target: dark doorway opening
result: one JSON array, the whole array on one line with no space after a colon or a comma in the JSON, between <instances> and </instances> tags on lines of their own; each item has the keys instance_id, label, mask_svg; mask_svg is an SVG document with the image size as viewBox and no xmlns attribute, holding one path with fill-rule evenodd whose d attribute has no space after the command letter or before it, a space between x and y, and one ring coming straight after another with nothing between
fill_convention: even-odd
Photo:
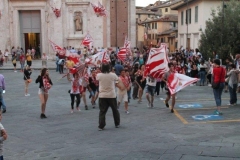
<instances>
[{"instance_id":1,"label":"dark doorway opening","mask_svg":"<svg viewBox=\"0 0 240 160\"><path fill-rule=\"evenodd\" d=\"M25 49L26 53L29 48L30 50L34 48L36 51L35 57L38 58L42 57L41 56L40 51L40 33L24 33L25 47Z\"/></svg>"}]
</instances>

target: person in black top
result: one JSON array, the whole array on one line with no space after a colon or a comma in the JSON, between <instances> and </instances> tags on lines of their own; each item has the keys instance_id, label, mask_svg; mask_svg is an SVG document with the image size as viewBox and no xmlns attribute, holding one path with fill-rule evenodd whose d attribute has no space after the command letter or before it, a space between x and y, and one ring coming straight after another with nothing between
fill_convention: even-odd
<instances>
[{"instance_id":1,"label":"person in black top","mask_svg":"<svg viewBox=\"0 0 240 160\"><path fill-rule=\"evenodd\" d=\"M91 102L93 106L94 109L96 105L95 101L97 98L97 93L99 92L98 89L99 83L96 79L96 71L97 70L93 69L91 71L92 76L90 77L89 78L89 86L91 90L89 98L90 97L91 99L92 97Z\"/></svg>"},{"instance_id":2,"label":"person in black top","mask_svg":"<svg viewBox=\"0 0 240 160\"><path fill-rule=\"evenodd\" d=\"M48 98L48 92L51 87L53 84L49 76L49 73L47 68L43 68L41 71L41 73L38 77L35 82L38 83L39 83L39 92L38 92L41 103L41 112L42 112L40 116L41 119L46 118L47 118L45 114L46 105Z\"/></svg>"},{"instance_id":3,"label":"person in black top","mask_svg":"<svg viewBox=\"0 0 240 160\"><path fill-rule=\"evenodd\" d=\"M25 96L30 96L30 94L28 94L28 87L30 82L31 84L31 80L30 76L32 73L32 71L28 65L27 64L24 70L24 74L23 72L24 76L23 78L25 82Z\"/></svg>"}]
</instances>

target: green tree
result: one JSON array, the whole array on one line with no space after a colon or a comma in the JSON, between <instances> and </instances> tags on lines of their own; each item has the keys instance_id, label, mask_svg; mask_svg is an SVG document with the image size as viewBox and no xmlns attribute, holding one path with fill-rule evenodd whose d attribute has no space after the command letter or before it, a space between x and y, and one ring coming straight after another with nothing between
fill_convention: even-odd
<instances>
[{"instance_id":1,"label":"green tree","mask_svg":"<svg viewBox=\"0 0 240 160\"><path fill-rule=\"evenodd\" d=\"M212 10L211 16L213 16L211 18L206 21L206 28L202 35L201 34L200 45L200 51L207 57L212 57L212 51L216 51L221 59L225 60L228 56L229 58L230 53L233 55L240 53L240 2L236 0L230 0L229 2L225 2L225 6L219 6L216 10Z\"/></svg>"}]
</instances>

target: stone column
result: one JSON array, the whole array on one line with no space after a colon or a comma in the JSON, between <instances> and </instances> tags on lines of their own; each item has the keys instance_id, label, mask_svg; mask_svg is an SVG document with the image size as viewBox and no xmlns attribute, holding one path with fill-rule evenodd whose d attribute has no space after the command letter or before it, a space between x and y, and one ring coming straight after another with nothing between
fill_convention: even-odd
<instances>
[{"instance_id":1,"label":"stone column","mask_svg":"<svg viewBox=\"0 0 240 160\"><path fill-rule=\"evenodd\" d=\"M128 5L129 12L127 13L129 13L128 16L128 35L129 39L131 42L131 46L132 48L136 46L136 29L137 31L136 26L136 15L135 17L136 13L135 0L129 0Z\"/></svg>"}]
</instances>

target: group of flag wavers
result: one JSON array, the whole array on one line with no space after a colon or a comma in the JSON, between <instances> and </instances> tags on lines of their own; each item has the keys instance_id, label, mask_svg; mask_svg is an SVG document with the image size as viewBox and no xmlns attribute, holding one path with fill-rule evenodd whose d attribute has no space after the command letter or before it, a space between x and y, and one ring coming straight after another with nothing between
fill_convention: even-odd
<instances>
[{"instance_id":1,"label":"group of flag wavers","mask_svg":"<svg viewBox=\"0 0 240 160\"><path fill-rule=\"evenodd\" d=\"M197 81L197 78L191 78L182 74L176 73L172 63L169 61L167 51L167 45L162 44L157 48L150 48L145 66L141 67L141 69L136 73L138 78L135 82L139 85L139 103L141 103L141 98L146 85L146 96L148 103L148 108L153 108L154 97L157 79L160 79L166 83L167 97L165 101L166 107L170 107L168 102L172 97L171 111L173 114L175 103L175 96L177 92L189 85ZM59 54L65 55L69 61L73 62L74 65L67 66L68 73L63 76L63 77L67 76L69 81L71 81L71 88L69 91L71 99L71 113L73 113L74 108L74 104L76 101L76 109L80 111L80 106L81 95L83 100L86 111L88 108L86 101L86 91L89 91L92 105L95 109L97 99L99 94L99 82L97 79L97 74L101 73L100 66L107 63L110 64L111 60L108 51L100 51L93 55L82 54L78 55L70 52L50 41L53 50ZM125 70L121 70L118 76L119 76L118 82L122 89L118 91L118 101L117 106L119 107L121 101L124 101L125 111L129 115L128 106L128 98L129 90L131 90L131 80L129 80L129 71ZM130 42L126 36L123 47L119 49L119 50L116 54L118 61L120 61L124 64L133 65L133 60L131 49ZM91 3L94 11L97 16L107 16L107 12L103 5L99 2L97 6ZM93 45L93 39L88 32L81 44L89 50ZM57 18L61 15L61 10L52 7ZM70 73L73 77L71 79Z\"/></svg>"}]
</instances>

